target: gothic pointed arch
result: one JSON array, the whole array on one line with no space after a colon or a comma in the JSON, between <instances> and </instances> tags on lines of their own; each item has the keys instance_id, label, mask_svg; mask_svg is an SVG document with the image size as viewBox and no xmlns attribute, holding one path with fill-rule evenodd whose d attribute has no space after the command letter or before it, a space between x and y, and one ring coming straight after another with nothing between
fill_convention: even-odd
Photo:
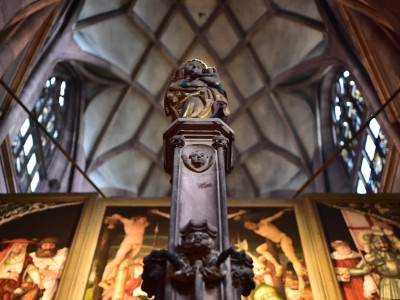
<instances>
[{"instance_id":1,"label":"gothic pointed arch","mask_svg":"<svg viewBox=\"0 0 400 300\"><path fill-rule=\"evenodd\" d=\"M77 74L71 65L59 62L49 74L41 86L37 87L38 91L31 94L39 96L32 98L33 106L31 111L33 118L27 116L22 125L15 136L10 136L12 152L14 159L14 169L17 185L17 190L22 193L31 192L38 192L61 191L66 192L71 190L71 181L73 169L67 158L50 139L49 134L73 159L77 154L79 115L79 100L81 88L81 84Z\"/></svg>"}]
</instances>

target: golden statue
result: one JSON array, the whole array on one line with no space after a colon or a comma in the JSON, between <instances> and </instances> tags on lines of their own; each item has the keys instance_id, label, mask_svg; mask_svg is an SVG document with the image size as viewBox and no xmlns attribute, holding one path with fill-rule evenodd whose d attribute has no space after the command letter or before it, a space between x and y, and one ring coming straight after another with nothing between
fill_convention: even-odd
<instances>
[{"instance_id":1,"label":"golden statue","mask_svg":"<svg viewBox=\"0 0 400 300\"><path fill-rule=\"evenodd\" d=\"M210 68L200 60L194 59L188 61L179 67L168 89L165 94L164 101L164 107L166 115L172 117L172 121L178 118L219 118L226 122L227 117L230 113L226 93L220 82L219 76L215 68Z\"/></svg>"}]
</instances>

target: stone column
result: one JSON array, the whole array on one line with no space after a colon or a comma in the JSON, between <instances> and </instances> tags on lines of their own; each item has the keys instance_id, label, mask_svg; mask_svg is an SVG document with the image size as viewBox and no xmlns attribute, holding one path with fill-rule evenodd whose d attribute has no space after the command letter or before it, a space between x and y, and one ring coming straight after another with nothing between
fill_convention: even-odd
<instances>
[{"instance_id":1,"label":"stone column","mask_svg":"<svg viewBox=\"0 0 400 300\"><path fill-rule=\"evenodd\" d=\"M229 248L229 239L227 215L227 204L225 175L232 170L232 143L234 139L233 131L220 119L200 119L182 118L175 121L164 134L165 164L165 169L171 176L172 184L170 228L169 235L169 253L176 253L176 249L181 243L181 230L191 222L194 224L205 223L218 232L215 242L215 250L221 252ZM232 289L231 276L226 276L220 286L206 291L203 299L232 299ZM223 267L225 273L230 274L229 259ZM182 296L177 293L177 299L191 299ZM171 288L167 288L167 294L171 296Z\"/></svg>"}]
</instances>

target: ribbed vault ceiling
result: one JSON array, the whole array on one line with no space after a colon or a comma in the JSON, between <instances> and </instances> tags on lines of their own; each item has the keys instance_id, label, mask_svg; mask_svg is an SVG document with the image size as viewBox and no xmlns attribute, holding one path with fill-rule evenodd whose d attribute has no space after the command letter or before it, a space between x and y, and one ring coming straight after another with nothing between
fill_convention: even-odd
<instances>
[{"instance_id":1,"label":"ribbed vault ceiling","mask_svg":"<svg viewBox=\"0 0 400 300\"><path fill-rule=\"evenodd\" d=\"M75 62L88 83L86 92L87 102L84 114L83 145L86 161L86 170L95 183L109 196L166 197L170 192L169 176L163 170L162 135L171 122L164 115L162 105L164 92L177 67L190 58L198 58L219 71L222 83L227 92L232 113L227 123L235 132L234 170L228 177L227 189L229 197L250 197L289 196L299 188L315 170L313 163L318 149L316 123L316 84L324 67L328 38L324 24L314 1L267 0L233 1L201 0L171 1L163 0L86 0L74 27L73 40L81 50L101 61L100 67L83 61Z\"/></svg>"}]
</instances>

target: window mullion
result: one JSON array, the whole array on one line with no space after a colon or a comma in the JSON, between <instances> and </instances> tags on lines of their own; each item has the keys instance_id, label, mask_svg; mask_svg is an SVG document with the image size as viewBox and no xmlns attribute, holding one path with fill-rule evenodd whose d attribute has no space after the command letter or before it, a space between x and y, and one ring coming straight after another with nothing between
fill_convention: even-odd
<instances>
[{"instance_id":1,"label":"window mullion","mask_svg":"<svg viewBox=\"0 0 400 300\"><path fill-rule=\"evenodd\" d=\"M34 124L33 122L33 133L35 149L36 149L38 157L38 161L37 163L39 166L39 173L43 179L47 180L47 173L44 162L45 161L45 157L43 151L42 143L41 142L39 129L35 122ZM37 120L37 115L35 111L32 112L35 117Z\"/></svg>"},{"instance_id":2,"label":"window mullion","mask_svg":"<svg viewBox=\"0 0 400 300\"><path fill-rule=\"evenodd\" d=\"M16 193L18 190L18 185L16 181L14 176L13 171L16 172L15 167L13 163L13 155L10 150L11 149L9 140L7 137L1 145L1 155L2 161L1 161L3 169L4 175L5 173L7 188L9 193Z\"/></svg>"}]
</instances>

